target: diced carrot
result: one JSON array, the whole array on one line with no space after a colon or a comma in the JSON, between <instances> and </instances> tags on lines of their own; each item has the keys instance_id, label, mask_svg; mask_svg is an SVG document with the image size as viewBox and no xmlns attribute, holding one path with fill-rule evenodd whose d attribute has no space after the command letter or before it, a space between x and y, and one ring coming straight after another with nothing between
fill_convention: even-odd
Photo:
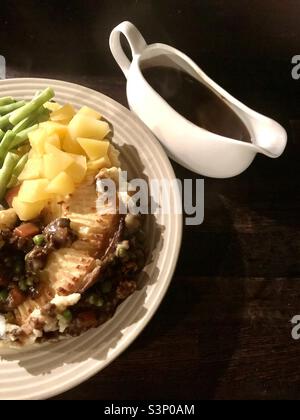
<instances>
[{"instance_id":1,"label":"diced carrot","mask_svg":"<svg viewBox=\"0 0 300 420\"><path fill-rule=\"evenodd\" d=\"M39 229L35 224L31 223L23 223L14 229L14 233L18 236L23 238L28 237L32 237L36 235L41 231Z\"/></svg>"},{"instance_id":2,"label":"diced carrot","mask_svg":"<svg viewBox=\"0 0 300 420\"><path fill-rule=\"evenodd\" d=\"M0 287L6 287L9 283L9 278L4 275L5 274L0 274Z\"/></svg>"},{"instance_id":3,"label":"diced carrot","mask_svg":"<svg viewBox=\"0 0 300 420\"><path fill-rule=\"evenodd\" d=\"M85 311L78 314L78 320L82 328L87 328L96 327L97 325L97 319L96 315L94 311Z\"/></svg>"},{"instance_id":4,"label":"diced carrot","mask_svg":"<svg viewBox=\"0 0 300 420\"><path fill-rule=\"evenodd\" d=\"M26 299L26 297L17 286L15 286L10 290L8 300L10 309L11 308L15 308L21 305Z\"/></svg>"},{"instance_id":5,"label":"diced carrot","mask_svg":"<svg viewBox=\"0 0 300 420\"><path fill-rule=\"evenodd\" d=\"M12 208L12 202L14 198L18 195L20 188L20 186L19 186L11 188L7 192L5 198L6 201L10 208L11 206Z\"/></svg>"}]
</instances>

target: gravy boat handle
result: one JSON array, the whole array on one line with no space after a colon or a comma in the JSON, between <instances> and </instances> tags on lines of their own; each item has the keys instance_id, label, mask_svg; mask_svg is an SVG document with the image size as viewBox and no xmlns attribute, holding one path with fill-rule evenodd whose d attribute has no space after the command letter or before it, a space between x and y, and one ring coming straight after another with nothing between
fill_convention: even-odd
<instances>
[{"instance_id":1,"label":"gravy boat handle","mask_svg":"<svg viewBox=\"0 0 300 420\"><path fill-rule=\"evenodd\" d=\"M130 66L131 64L122 47L120 37L122 33L125 36L130 46L133 58L136 55L140 55L147 45L145 40L142 35L139 31L131 22L125 21L116 27L111 33L109 42L111 51L113 56L123 72L127 79Z\"/></svg>"}]
</instances>

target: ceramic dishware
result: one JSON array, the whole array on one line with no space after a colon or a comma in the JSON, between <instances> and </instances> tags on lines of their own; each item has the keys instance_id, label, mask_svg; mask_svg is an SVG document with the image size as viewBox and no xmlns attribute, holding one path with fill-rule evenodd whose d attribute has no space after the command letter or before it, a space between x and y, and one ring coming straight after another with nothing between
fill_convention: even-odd
<instances>
[{"instance_id":1,"label":"ceramic dishware","mask_svg":"<svg viewBox=\"0 0 300 420\"><path fill-rule=\"evenodd\" d=\"M112 31L110 38L110 46L112 54L127 79L127 95L130 108L151 130L161 142L170 157L187 168L202 175L218 178L226 178L236 176L249 167L258 152L271 158L278 158L283 152L287 142L287 135L285 129L275 121L254 111L236 99L223 89L205 74L190 58L180 51L170 46L159 43L148 45L138 29L131 22L123 22ZM251 139L250 143L221 136L205 130L189 121L173 109L153 88L143 77L142 68L161 66L171 67L184 71L205 85L229 107L234 111L246 127ZM121 34L125 36L130 46L132 54L132 62L128 59L122 47L120 38Z\"/></svg>"}]
</instances>

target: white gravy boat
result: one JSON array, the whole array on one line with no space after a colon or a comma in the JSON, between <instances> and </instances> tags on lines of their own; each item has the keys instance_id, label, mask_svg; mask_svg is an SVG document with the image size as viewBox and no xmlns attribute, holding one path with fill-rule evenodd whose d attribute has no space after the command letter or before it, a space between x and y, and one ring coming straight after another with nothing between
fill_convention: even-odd
<instances>
[{"instance_id":1,"label":"white gravy boat","mask_svg":"<svg viewBox=\"0 0 300 420\"><path fill-rule=\"evenodd\" d=\"M275 121L254 111L233 97L212 80L188 57L178 50L170 46L158 43L147 45L143 37L136 27L129 22L123 22L112 31L110 38L110 48L114 57L127 79L127 95L130 109L146 124L162 143L170 157L185 167L202 175L217 178L226 178L235 176L241 173L249 167L258 152L272 158L277 158L283 153L287 142L287 134L284 128ZM245 142L221 136L203 129L189 121L177 112L156 92L144 78L141 69L155 66L171 66L186 72L204 84L217 95L237 114L248 130L251 137L251 142ZM129 61L122 48L120 40L121 33L125 35L132 51L132 62Z\"/></svg>"}]
</instances>

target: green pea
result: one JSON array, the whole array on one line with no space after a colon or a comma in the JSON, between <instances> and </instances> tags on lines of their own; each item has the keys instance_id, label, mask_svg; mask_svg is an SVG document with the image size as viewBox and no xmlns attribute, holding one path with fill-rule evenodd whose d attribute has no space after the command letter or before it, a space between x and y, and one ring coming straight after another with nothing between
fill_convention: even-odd
<instances>
[{"instance_id":1,"label":"green pea","mask_svg":"<svg viewBox=\"0 0 300 420\"><path fill-rule=\"evenodd\" d=\"M20 274L23 270L23 265L22 261L18 260L17 260L15 264L14 271L16 274Z\"/></svg>"},{"instance_id":2,"label":"green pea","mask_svg":"<svg viewBox=\"0 0 300 420\"><path fill-rule=\"evenodd\" d=\"M62 314L62 315L67 322L71 322L73 317L71 311L67 309L68 310L65 310Z\"/></svg>"},{"instance_id":3,"label":"green pea","mask_svg":"<svg viewBox=\"0 0 300 420\"><path fill-rule=\"evenodd\" d=\"M128 246L121 243L122 244L118 244L116 251L116 255L120 258L122 258L122 259L127 257L128 253Z\"/></svg>"},{"instance_id":4,"label":"green pea","mask_svg":"<svg viewBox=\"0 0 300 420\"><path fill-rule=\"evenodd\" d=\"M36 246L40 246L44 243L45 239L45 236L42 234L38 234L40 235L37 235L33 237L33 241Z\"/></svg>"},{"instance_id":5,"label":"green pea","mask_svg":"<svg viewBox=\"0 0 300 420\"><path fill-rule=\"evenodd\" d=\"M96 295L97 294L91 294L93 295L89 296L88 300L87 300L89 304L90 304L97 307L102 307L104 303L103 299L101 297Z\"/></svg>"},{"instance_id":6,"label":"green pea","mask_svg":"<svg viewBox=\"0 0 300 420\"><path fill-rule=\"evenodd\" d=\"M9 294L7 290L5 289L4 289L0 291L0 302L2 303L6 301L8 297Z\"/></svg>"},{"instance_id":7,"label":"green pea","mask_svg":"<svg viewBox=\"0 0 300 420\"><path fill-rule=\"evenodd\" d=\"M34 285L34 278L32 277L27 277L26 280L26 284L29 288L30 287Z\"/></svg>"},{"instance_id":8,"label":"green pea","mask_svg":"<svg viewBox=\"0 0 300 420\"><path fill-rule=\"evenodd\" d=\"M96 300L95 306L99 308L103 306L104 304L104 300L100 297L98 297L97 302Z\"/></svg>"},{"instance_id":9,"label":"green pea","mask_svg":"<svg viewBox=\"0 0 300 420\"><path fill-rule=\"evenodd\" d=\"M87 301L90 305L94 305L97 297L95 294L90 295L87 299Z\"/></svg>"},{"instance_id":10,"label":"green pea","mask_svg":"<svg viewBox=\"0 0 300 420\"><path fill-rule=\"evenodd\" d=\"M101 285L101 289L104 294L110 293L112 289L112 282L110 281L104 281Z\"/></svg>"},{"instance_id":11,"label":"green pea","mask_svg":"<svg viewBox=\"0 0 300 420\"><path fill-rule=\"evenodd\" d=\"M21 279L18 283L18 285L21 291L26 292L28 288L27 284L25 279Z\"/></svg>"}]
</instances>

